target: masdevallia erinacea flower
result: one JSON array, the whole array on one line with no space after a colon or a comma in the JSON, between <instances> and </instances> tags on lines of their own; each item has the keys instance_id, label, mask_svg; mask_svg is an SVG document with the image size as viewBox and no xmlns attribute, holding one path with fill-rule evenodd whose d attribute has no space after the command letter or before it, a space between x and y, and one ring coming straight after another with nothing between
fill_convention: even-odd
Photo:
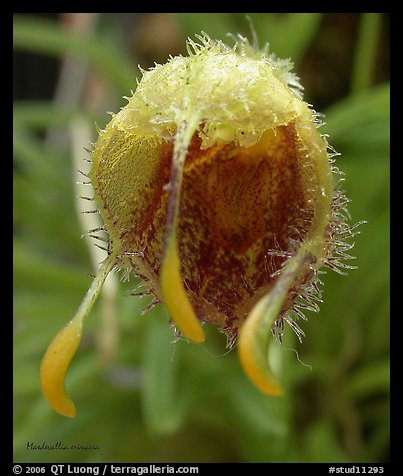
<instances>
[{"instance_id":1,"label":"masdevallia erinacea flower","mask_svg":"<svg viewBox=\"0 0 403 476\"><path fill-rule=\"evenodd\" d=\"M282 391L267 361L267 346L272 335L281 342L285 320L301 339L304 334L296 321L305 318L305 310L317 311L321 298L317 273L325 265L343 274L344 260L352 257L345 253L353 246L343 240L355 234L346 222L348 201L333 183L332 151L319 131L317 115L302 98L302 89L289 63L252 47L242 36L232 48L203 34L198 43L188 40L188 57L178 56L144 73L132 98L100 133L92 154L93 162L90 178L99 210L109 237L108 254L75 317L52 341L42 361L41 382L44 395L56 411L72 418L76 409L64 390L64 375L80 341L83 323L108 273L113 269L131 269L142 278L150 294L165 305L179 333L191 341L204 341L203 322L216 324L227 335L229 346L237 341L241 363L250 380L263 392L270 395L280 395Z\"/></svg>"}]
</instances>

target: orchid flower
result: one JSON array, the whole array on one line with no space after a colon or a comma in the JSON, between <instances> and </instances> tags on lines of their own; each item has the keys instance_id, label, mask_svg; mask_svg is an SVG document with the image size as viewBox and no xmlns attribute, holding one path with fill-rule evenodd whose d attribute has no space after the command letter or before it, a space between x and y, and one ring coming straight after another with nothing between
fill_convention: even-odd
<instances>
[{"instance_id":1,"label":"orchid flower","mask_svg":"<svg viewBox=\"0 0 403 476\"><path fill-rule=\"evenodd\" d=\"M260 50L238 35L234 48L203 34L187 42L188 56L171 57L167 63L145 71L127 105L120 110L100 133L92 154L93 165L89 175L97 205L109 237L108 254L75 316L51 343L42 361L41 378L43 394L56 412L69 417L75 416L75 407L64 389L64 376L81 339L83 325L108 273L116 269L131 270L141 278L156 303L164 303L179 335L198 344L204 341L203 323L216 324L227 337L228 347L237 344L242 365L247 376L263 394L281 396L283 390L268 361L268 349L273 338L281 343L285 321L301 339L304 333L296 321L306 319L305 310L318 311L321 298L319 273L323 266L344 274L344 268L354 268L343 261L353 257L346 253L353 245L345 241L356 233L348 224L347 199L333 179L334 172L340 172L333 164L335 153L319 130L319 116L303 99L301 86L290 61L278 59L265 48Z\"/></svg>"}]
</instances>

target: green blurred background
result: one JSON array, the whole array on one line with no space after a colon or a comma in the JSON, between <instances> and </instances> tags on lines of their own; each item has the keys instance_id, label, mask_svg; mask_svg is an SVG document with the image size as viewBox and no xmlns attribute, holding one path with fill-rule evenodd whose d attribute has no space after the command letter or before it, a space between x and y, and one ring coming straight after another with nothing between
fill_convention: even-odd
<instances>
[{"instance_id":1,"label":"green blurred background","mask_svg":"<svg viewBox=\"0 0 403 476\"><path fill-rule=\"evenodd\" d=\"M140 310L148 305L147 299L127 296L138 281L124 283L111 279L88 320L81 346L68 373L67 387L78 408L78 417L72 421L52 412L39 389L39 363L49 342L74 313L91 282L90 274L100 256L82 235L89 215L79 215L76 184L76 168L85 170L86 147L96 140L95 122L102 128L110 119L106 111L119 111L139 75L138 63L145 69L185 50L185 38L203 30L211 36L231 42L228 32L251 36L246 14L86 14L20 14L14 16L14 462L387 462L389 458L389 16L385 14L249 14L262 47L266 40L278 57L291 58L305 88L305 99L327 117L321 132L330 134L329 141L341 154L336 163L345 173L343 187L352 201L349 208L354 222L366 219L353 251L359 268L344 278L329 271L324 277L324 301L319 314L309 314L309 322L302 324L307 336L301 345L288 327L284 348L274 346L272 356L286 391L282 399L262 396L242 374L236 350L226 354L225 339L214 327L207 327L207 343L201 347L181 341L175 344L162 304L143 315ZM31 450L28 445L57 444L91 446L96 449ZM302 364L290 349L297 349Z\"/></svg>"}]
</instances>

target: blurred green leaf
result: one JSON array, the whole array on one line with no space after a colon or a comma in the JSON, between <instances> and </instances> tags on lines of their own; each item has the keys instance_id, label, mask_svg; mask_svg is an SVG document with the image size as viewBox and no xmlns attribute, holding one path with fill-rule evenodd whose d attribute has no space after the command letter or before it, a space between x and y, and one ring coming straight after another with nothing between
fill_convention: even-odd
<instances>
[{"instance_id":1,"label":"blurred green leaf","mask_svg":"<svg viewBox=\"0 0 403 476\"><path fill-rule=\"evenodd\" d=\"M30 18L14 15L13 32L13 42L14 48L38 52L43 54L56 55L69 54L87 61L104 73L121 94L127 94L133 86L136 77L134 68L123 50L110 42L104 37L88 37L80 36L62 27L60 23L38 18Z\"/></svg>"},{"instance_id":2,"label":"blurred green leaf","mask_svg":"<svg viewBox=\"0 0 403 476\"><path fill-rule=\"evenodd\" d=\"M48 164L57 163L64 167L64 171L71 171L67 168L70 164L65 160L61 160L62 155L47 148L41 140L36 137L28 128L20 127L14 123L13 132L13 150L18 164L19 160L23 165L24 168L32 177L39 176L42 182L49 180L56 180L61 182L62 175L57 167L53 167Z\"/></svg>"},{"instance_id":3,"label":"blurred green leaf","mask_svg":"<svg viewBox=\"0 0 403 476\"><path fill-rule=\"evenodd\" d=\"M45 255L38 254L25 243L14 238L14 259L13 264L15 285L20 286L26 289L49 292L64 289L68 290L73 293L78 292L82 293L87 287L91 278L87 276L78 268L74 268L63 263L57 264L52 260L47 259Z\"/></svg>"},{"instance_id":4,"label":"blurred green leaf","mask_svg":"<svg viewBox=\"0 0 403 476\"><path fill-rule=\"evenodd\" d=\"M305 52L317 31L322 15L318 13L298 13L278 14L256 13L241 14L199 13L195 14L185 13L174 14L181 26L186 37L194 37L195 33L207 32L212 38L216 38L228 43L228 34L235 35L241 31L251 42L253 41L251 29L247 18L250 18L261 48L267 41L270 47L269 51L274 53L281 58L291 58L294 63L298 63Z\"/></svg>"},{"instance_id":5,"label":"blurred green leaf","mask_svg":"<svg viewBox=\"0 0 403 476\"><path fill-rule=\"evenodd\" d=\"M390 88L389 84L384 84L375 88L353 96L350 96L327 109L326 114L326 123L320 131L330 133L330 143L337 144L339 148L345 147L348 152L353 148L372 156L382 151L388 155L390 135Z\"/></svg>"},{"instance_id":6,"label":"blurred green leaf","mask_svg":"<svg viewBox=\"0 0 403 476\"><path fill-rule=\"evenodd\" d=\"M380 38L380 30L382 15L381 13L363 13L360 20L359 33L356 49L354 65L352 77L352 92L355 93L367 89L371 86L376 63L377 49Z\"/></svg>"},{"instance_id":7,"label":"blurred green leaf","mask_svg":"<svg viewBox=\"0 0 403 476\"><path fill-rule=\"evenodd\" d=\"M183 418L184 407L177 389L177 368L179 348L171 345L172 333L165 319L150 316L150 321L147 326L144 349L143 368L143 383L141 391L143 409L146 424L151 432L162 435L171 433L177 430Z\"/></svg>"},{"instance_id":8,"label":"blurred green leaf","mask_svg":"<svg viewBox=\"0 0 403 476\"><path fill-rule=\"evenodd\" d=\"M251 19L261 46L268 41L269 45L269 52L273 52L278 58L290 58L296 65L300 61L317 31L321 20L321 13L298 13L276 14L250 13L249 15Z\"/></svg>"},{"instance_id":9,"label":"blurred green leaf","mask_svg":"<svg viewBox=\"0 0 403 476\"><path fill-rule=\"evenodd\" d=\"M175 13L174 16L179 23L183 31L183 35L185 38L189 37L194 39L194 34L199 34L203 31L213 38L220 39L223 41L227 41L227 33L234 33L233 29L237 19L236 14L208 13Z\"/></svg>"},{"instance_id":10,"label":"blurred green leaf","mask_svg":"<svg viewBox=\"0 0 403 476\"><path fill-rule=\"evenodd\" d=\"M229 397L228 402L233 413L236 424L237 434L237 441L246 462L265 462L288 461L287 453L288 439L291 431L290 418L290 402L287 396L283 398L269 397L260 393L241 373L237 374L227 375L228 383L227 393Z\"/></svg>"},{"instance_id":11,"label":"blurred green leaf","mask_svg":"<svg viewBox=\"0 0 403 476\"><path fill-rule=\"evenodd\" d=\"M386 361L375 362L362 367L356 371L353 375L350 376L348 386L348 390L354 398L364 397L369 394L378 392L389 391L390 383L390 364L389 360L384 360Z\"/></svg>"},{"instance_id":12,"label":"blurred green leaf","mask_svg":"<svg viewBox=\"0 0 403 476\"><path fill-rule=\"evenodd\" d=\"M19 101L14 103L13 108L13 117L14 127L17 127L17 130L21 130L25 127L29 127L32 130L41 130L51 126L68 126L77 116L82 117L84 113L80 110L63 107L44 101ZM90 118L87 112L86 116L91 123L93 123L98 119L94 116Z\"/></svg>"},{"instance_id":13,"label":"blurred green leaf","mask_svg":"<svg viewBox=\"0 0 403 476\"><path fill-rule=\"evenodd\" d=\"M346 453L342 451L338 443L336 432L330 421L320 421L306 430L306 443L305 447L307 451L307 462L318 463L347 463L352 462Z\"/></svg>"}]
</instances>

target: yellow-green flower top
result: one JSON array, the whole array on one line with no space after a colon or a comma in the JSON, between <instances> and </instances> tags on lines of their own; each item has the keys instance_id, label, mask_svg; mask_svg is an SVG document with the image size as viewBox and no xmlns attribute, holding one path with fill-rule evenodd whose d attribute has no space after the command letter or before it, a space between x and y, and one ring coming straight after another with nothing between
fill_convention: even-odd
<instances>
[{"instance_id":1,"label":"yellow-green flower top","mask_svg":"<svg viewBox=\"0 0 403 476\"><path fill-rule=\"evenodd\" d=\"M344 266L338 256L351 247L341 240L354 234L345 221L347 199L342 192L334 190L327 140L319 134L316 114L302 99L302 89L288 62L254 48L243 38L232 48L203 34L198 43L188 40L189 57L178 56L144 73L134 94L100 134L93 152L93 164L90 177L99 209L109 236L109 254L76 317L55 339L43 360L41 377L45 396L56 410L70 417L76 413L64 391L63 377L72 356L72 342L65 338L69 328L79 344L82 324L105 277L112 267L131 269L141 277L156 301L166 305L173 321L182 335L197 342L204 341L202 322L216 323L227 334L229 346L238 340L241 361L247 374L259 389L270 395L281 395L281 389L267 362L267 344L272 333L281 341L284 321L288 322L300 339L303 333L295 320L305 318L304 309L317 310L320 294L316 275L320 267L327 266L339 271Z\"/></svg>"},{"instance_id":2,"label":"yellow-green flower top","mask_svg":"<svg viewBox=\"0 0 403 476\"><path fill-rule=\"evenodd\" d=\"M307 105L301 101L300 96L297 92L300 88L296 76L290 72L290 64L254 50L244 39L232 49L222 42L212 40L206 36L200 37L201 46L188 39L189 57L176 56L163 65L156 65L151 71L143 71L143 77L132 97L128 100L128 104L114 117L114 122L137 136L158 136L169 134L174 135L179 124L186 121L202 132L198 134L201 140L201 148L206 149L216 144L226 144L234 142L236 146L249 147L257 143L266 130L288 124L307 109Z\"/></svg>"}]
</instances>

